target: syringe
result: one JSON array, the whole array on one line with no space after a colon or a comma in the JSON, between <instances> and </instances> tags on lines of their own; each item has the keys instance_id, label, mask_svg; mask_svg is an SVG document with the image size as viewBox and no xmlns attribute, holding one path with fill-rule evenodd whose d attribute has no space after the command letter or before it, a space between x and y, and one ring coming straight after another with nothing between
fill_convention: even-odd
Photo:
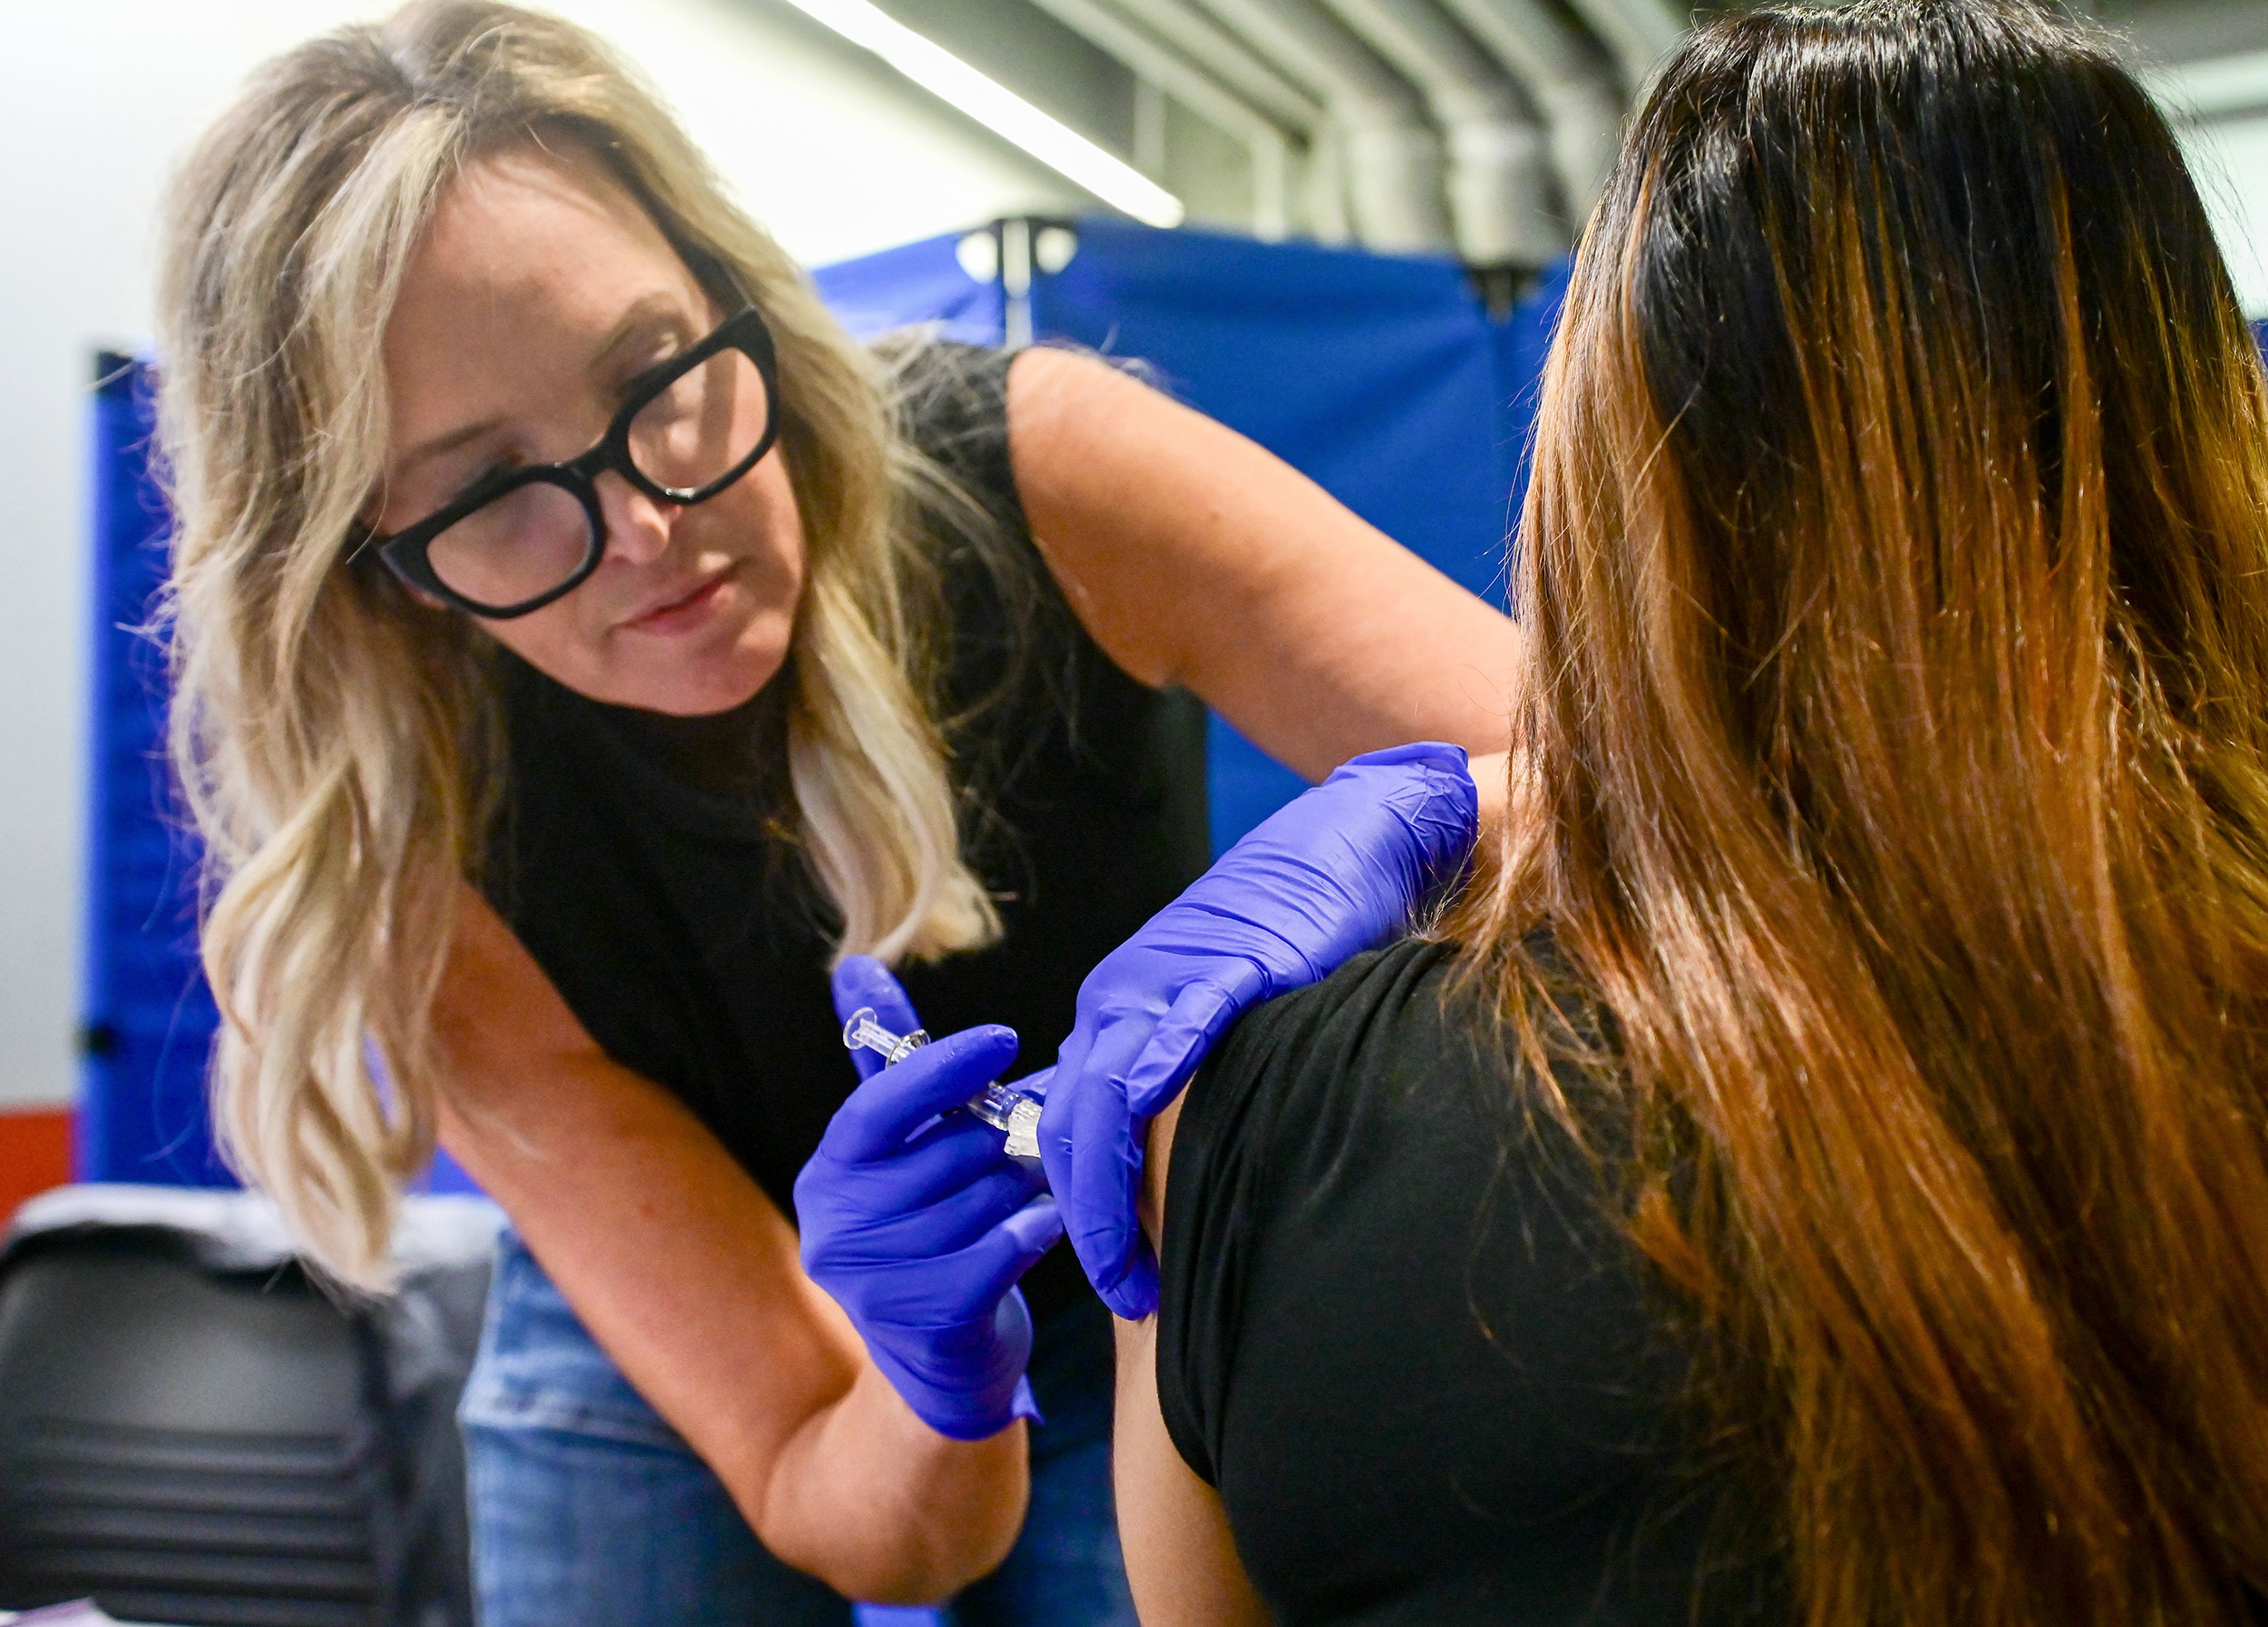
<instances>
[{"instance_id":1,"label":"syringe","mask_svg":"<svg viewBox=\"0 0 2268 1627\"><path fill-rule=\"evenodd\" d=\"M995 1081L965 1104L966 1111L1005 1135L1005 1150L1012 1157L1038 1158L1037 1130L1042 1105L1039 1098ZM901 1036L881 1026L873 1008L861 1008L852 1013L843 1028L843 1044L850 1049L865 1048L882 1054L885 1067L900 1062L931 1039L922 1028Z\"/></svg>"}]
</instances>

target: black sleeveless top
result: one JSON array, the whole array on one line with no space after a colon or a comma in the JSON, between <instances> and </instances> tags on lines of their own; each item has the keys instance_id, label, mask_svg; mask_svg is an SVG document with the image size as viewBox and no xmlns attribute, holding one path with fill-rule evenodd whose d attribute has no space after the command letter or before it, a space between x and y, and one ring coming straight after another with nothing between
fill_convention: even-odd
<instances>
[{"instance_id":1,"label":"black sleeveless top","mask_svg":"<svg viewBox=\"0 0 2268 1627\"><path fill-rule=\"evenodd\" d=\"M679 1096L791 1217L792 1183L855 1078L830 1002L828 972L835 918L777 815L784 779L775 726L757 784L744 796L699 789L672 769L648 714L594 703L507 655L504 679L510 758L508 788L481 878L483 890L587 1030L613 1059ZM988 1021L1011 1024L1023 1042L1013 1074L1048 1066L1071 1028L1077 987L1088 969L1200 874L1209 862L1203 709L1189 695L1149 689L1119 669L1079 625L1035 548L1014 484L1006 433L1006 355L941 344L915 359L904 384L908 434L976 499L1010 541L1005 571L946 521L932 525L947 610L943 708L962 806L963 848L997 902L1005 933L993 947L900 970L917 1011L934 1035ZM1083 1285L1068 1250L1058 1247L1026 1283L1036 1313L1068 1302ZM751 736L763 737L766 697L758 697Z\"/></svg>"},{"instance_id":2,"label":"black sleeveless top","mask_svg":"<svg viewBox=\"0 0 2268 1627\"><path fill-rule=\"evenodd\" d=\"M1328 980L1252 1011L1209 1058L1189 1089L1173 1143L1160 1274L1156 1379L1164 1421L1184 1461L1219 1492L1244 1565L1278 1622L1306 1627L1757 1627L1791 1620L1779 1560L1745 1481L1706 1452L1707 1424L1690 1394L1694 1352L1680 1313L1621 1228L1605 1172L1539 1105L1483 1013L1449 985L1453 950L1411 942L1352 960ZM1596 1087L1571 1074L1560 1081L1610 1165L1619 1138Z\"/></svg>"}]
</instances>

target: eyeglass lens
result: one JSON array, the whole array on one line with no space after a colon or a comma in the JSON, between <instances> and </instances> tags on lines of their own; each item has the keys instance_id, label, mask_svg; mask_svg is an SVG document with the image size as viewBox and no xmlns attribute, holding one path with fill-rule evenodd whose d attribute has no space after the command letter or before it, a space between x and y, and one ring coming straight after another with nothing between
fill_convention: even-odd
<instances>
[{"instance_id":1,"label":"eyeglass lens","mask_svg":"<svg viewBox=\"0 0 2268 1627\"><path fill-rule=\"evenodd\" d=\"M593 543L590 521L581 499L562 485L541 481L519 487L477 508L439 534L427 547L427 560L434 573L453 591L477 604L511 606L538 596L572 576L585 563Z\"/></svg>"},{"instance_id":2,"label":"eyeglass lens","mask_svg":"<svg viewBox=\"0 0 2268 1627\"><path fill-rule=\"evenodd\" d=\"M599 545L580 498L564 486L545 480L520 485L474 510L433 538L425 551L429 566L446 588L477 604L504 606L535 599L574 576ZM648 481L677 492L699 493L734 470L753 452L769 425L770 408L762 375L752 359L737 349L725 349L696 365L642 406L627 428L630 461Z\"/></svg>"}]
</instances>

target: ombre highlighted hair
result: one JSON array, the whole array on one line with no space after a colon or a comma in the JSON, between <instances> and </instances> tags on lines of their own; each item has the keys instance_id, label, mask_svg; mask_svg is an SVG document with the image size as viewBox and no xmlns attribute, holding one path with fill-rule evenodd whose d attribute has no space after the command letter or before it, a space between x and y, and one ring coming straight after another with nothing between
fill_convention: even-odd
<instances>
[{"instance_id":1,"label":"ombre highlighted hair","mask_svg":"<svg viewBox=\"0 0 2268 1627\"><path fill-rule=\"evenodd\" d=\"M1660 73L1586 237L1547 376L1517 575L1527 663L1513 742L1515 806L1499 877L1453 926L1531 1062L1587 1066L1628 1120L1631 1229L1694 1314L1721 1442L1749 1465L1808 1627L2132 1627L2256 1620L2268 1594L2268 388L2206 216L2169 129L2103 36L2019 0L1859 0L1758 11L1705 29ZM1557 1019L1572 974L1599 1024Z\"/></svg>"},{"instance_id":2,"label":"ombre highlighted hair","mask_svg":"<svg viewBox=\"0 0 2268 1627\"><path fill-rule=\"evenodd\" d=\"M887 369L845 334L783 250L740 211L652 91L597 39L556 18L481 0L419 0L379 25L344 28L271 61L203 137L174 183L162 244L160 439L177 518L170 597L173 757L208 855L202 960L225 1020L215 1065L216 1122L236 1167L275 1196L315 1260L345 1283L379 1284L400 1183L431 1155L442 1074L430 1019L462 885L482 846L504 761L488 640L460 617L422 607L384 573L346 568L357 521L381 474L388 416L381 338L413 246L453 177L468 160L519 142L560 138L590 151L631 191L722 309L754 300L778 344L781 433L809 553L788 670L787 752L798 841L840 919L839 952L924 957L986 943L998 932L990 901L962 859L945 745L932 710L936 580L919 531L955 494L897 433Z\"/></svg>"}]
</instances>

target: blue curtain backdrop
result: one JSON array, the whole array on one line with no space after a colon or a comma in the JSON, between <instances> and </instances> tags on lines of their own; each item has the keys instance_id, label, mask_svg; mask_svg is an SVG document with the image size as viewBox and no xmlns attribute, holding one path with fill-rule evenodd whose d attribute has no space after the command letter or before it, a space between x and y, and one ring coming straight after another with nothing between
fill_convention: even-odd
<instances>
[{"instance_id":1,"label":"blue curtain backdrop","mask_svg":"<svg viewBox=\"0 0 2268 1627\"><path fill-rule=\"evenodd\" d=\"M204 1080L218 1017L198 964L195 942L197 847L165 757L165 654L157 628L171 520L151 463L154 374L147 362L108 353L98 358L93 415L90 746L80 1039L82 1063L74 1170L78 1179L195 1187L235 1185L213 1149ZM471 1180L443 1153L419 1184L425 1191L474 1191Z\"/></svg>"},{"instance_id":2,"label":"blue curtain backdrop","mask_svg":"<svg viewBox=\"0 0 2268 1627\"><path fill-rule=\"evenodd\" d=\"M865 339L915 323L934 324L943 337L962 344L998 346L1005 339L1005 305L1000 284L974 280L959 263L961 234L924 240L819 270L814 276L828 307L852 333Z\"/></svg>"},{"instance_id":3,"label":"blue curtain backdrop","mask_svg":"<svg viewBox=\"0 0 2268 1627\"><path fill-rule=\"evenodd\" d=\"M164 760L164 651L146 632L165 573L168 517L147 458L152 408L150 370L126 357L100 357L94 397L90 773L85 898L81 1093L77 1123L78 1173L84 1178L197 1186L227 1183L211 1148L204 1113L203 1069L217 1018L195 960L195 854Z\"/></svg>"},{"instance_id":4,"label":"blue curtain backdrop","mask_svg":"<svg viewBox=\"0 0 2268 1627\"><path fill-rule=\"evenodd\" d=\"M1035 331L1145 362L1167 388L1286 457L1375 523L1479 593L1497 591L1508 507L1557 280L1505 322L1491 322L1455 264L1086 222L1068 266L1035 279L1029 307ZM162 651L145 632L166 566L166 513L148 467L151 374L141 363L106 357L95 397L92 726L79 1172L84 1178L194 1185L226 1181L210 1148L202 1081L216 1017L194 957L195 857L163 764ZM969 277L948 235L821 271L821 292L860 335L924 322L966 343L1000 344L1007 315L1000 284ZM1297 779L1217 724L1211 760L1216 842L1224 846L1300 788ZM445 1162L434 1180L444 1189L465 1184Z\"/></svg>"},{"instance_id":5,"label":"blue curtain backdrop","mask_svg":"<svg viewBox=\"0 0 2268 1627\"><path fill-rule=\"evenodd\" d=\"M1165 386L1285 457L1365 516L1478 593L1496 595L1542 359L1565 278L1557 272L1502 320L1491 320L1454 264L1100 223L1080 224L1077 255L1058 272L1035 277L1028 306L1034 330L1146 362ZM226 1180L210 1153L202 1076L216 1018L194 957L195 856L162 761L162 652L145 632L165 569L167 517L149 470L150 376L143 365L106 357L93 397L92 698L79 1172L84 1178L202 1186ZM970 279L946 236L821 271L821 291L858 333L935 320L955 339L999 343L1006 317L999 284ZM1231 840L1299 788L1298 780L1217 724L1210 763L1216 842ZM463 1179L444 1165L434 1183L447 1189Z\"/></svg>"}]
</instances>

